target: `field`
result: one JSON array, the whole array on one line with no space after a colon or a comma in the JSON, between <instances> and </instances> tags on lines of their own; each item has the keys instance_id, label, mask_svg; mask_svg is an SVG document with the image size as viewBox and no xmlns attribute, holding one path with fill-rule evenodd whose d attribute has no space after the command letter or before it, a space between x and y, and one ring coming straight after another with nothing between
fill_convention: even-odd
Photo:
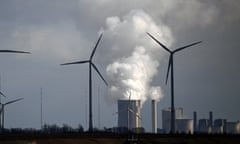
<instances>
[{"instance_id":1,"label":"field","mask_svg":"<svg viewBox=\"0 0 240 144\"><path fill-rule=\"evenodd\" d=\"M84 133L80 134L50 134L52 135L44 134L0 134L0 144L125 144L129 143L150 144L233 144L240 143L240 135L180 135L182 134L174 135L166 135L140 134L139 135L133 134L123 134L103 133Z\"/></svg>"}]
</instances>

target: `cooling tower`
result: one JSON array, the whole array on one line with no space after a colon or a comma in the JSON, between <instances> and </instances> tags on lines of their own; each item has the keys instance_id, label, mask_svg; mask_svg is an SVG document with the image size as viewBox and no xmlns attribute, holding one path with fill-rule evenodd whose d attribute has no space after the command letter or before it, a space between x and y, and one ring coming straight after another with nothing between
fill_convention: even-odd
<instances>
[{"instance_id":1,"label":"cooling tower","mask_svg":"<svg viewBox=\"0 0 240 144\"><path fill-rule=\"evenodd\" d=\"M176 129L179 133L192 134L193 134L193 120L191 119L176 119Z\"/></svg>"},{"instance_id":2,"label":"cooling tower","mask_svg":"<svg viewBox=\"0 0 240 144\"><path fill-rule=\"evenodd\" d=\"M171 108L167 108L169 109L163 109L162 112L162 127L166 133L169 133L171 129ZM183 117L183 108L176 108L175 111L175 118L178 119L182 119Z\"/></svg>"},{"instance_id":3,"label":"cooling tower","mask_svg":"<svg viewBox=\"0 0 240 144\"><path fill-rule=\"evenodd\" d=\"M139 100L118 100L118 127L125 127L129 129L137 128L141 127L141 101Z\"/></svg>"}]
</instances>

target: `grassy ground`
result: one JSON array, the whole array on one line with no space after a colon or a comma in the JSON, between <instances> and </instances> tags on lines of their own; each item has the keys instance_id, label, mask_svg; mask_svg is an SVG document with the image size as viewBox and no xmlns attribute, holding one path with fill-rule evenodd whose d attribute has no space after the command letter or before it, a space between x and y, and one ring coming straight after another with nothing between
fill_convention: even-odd
<instances>
[{"instance_id":1,"label":"grassy ground","mask_svg":"<svg viewBox=\"0 0 240 144\"><path fill-rule=\"evenodd\" d=\"M129 143L152 144L235 144L240 143L240 135L161 135L143 134L139 135L115 134L96 133L92 134L87 134L83 133L85 134L67 134L49 135L43 134L45 135L34 134L36 135L30 134L32 135L23 134L19 135L13 134L6 134L8 135L1 134L0 137L0 144L122 144Z\"/></svg>"}]
</instances>

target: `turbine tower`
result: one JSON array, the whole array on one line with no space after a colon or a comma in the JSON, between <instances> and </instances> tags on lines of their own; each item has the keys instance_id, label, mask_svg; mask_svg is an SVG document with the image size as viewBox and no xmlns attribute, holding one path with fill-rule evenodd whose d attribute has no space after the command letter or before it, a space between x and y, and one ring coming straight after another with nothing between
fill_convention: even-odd
<instances>
[{"instance_id":1,"label":"turbine tower","mask_svg":"<svg viewBox=\"0 0 240 144\"><path fill-rule=\"evenodd\" d=\"M0 107L0 129L2 125L1 112L2 114L2 107ZM0 105L1 103L1 96L6 97L0 90Z\"/></svg>"},{"instance_id":2,"label":"turbine tower","mask_svg":"<svg viewBox=\"0 0 240 144\"><path fill-rule=\"evenodd\" d=\"M80 61L73 62L61 64L61 65L65 65L80 64L88 63L89 65L89 131L91 132L93 131L93 127L92 110L92 67L93 67L104 82L108 87L108 85L106 81L103 77L100 72L96 66L93 62L93 57L96 51L96 49L103 35L104 34L101 34L98 39L96 44L93 50L89 59L88 60Z\"/></svg>"},{"instance_id":3,"label":"turbine tower","mask_svg":"<svg viewBox=\"0 0 240 144\"><path fill-rule=\"evenodd\" d=\"M1 128L3 131L4 127L4 112L5 106L16 102L22 100L23 100L23 98L19 98L19 99L14 100L4 103L5 104L0 103L1 105L2 119L2 123Z\"/></svg>"},{"instance_id":4,"label":"turbine tower","mask_svg":"<svg viewBox=\"0 0 240 144\"><path fill-rule=\"evenodd\" d=\"M201 41L196 42L182 47L176 49L172 51L159 41L149 33L147 33L150 37L164 49L170 54L169 60L167 73L166 80L166 84L167 84L170 68L171 70L171 133L175 133L175 115L174 98L174 75L173 58L175 53L192 46L201 43Z\"/></svg>"}]
</instances>

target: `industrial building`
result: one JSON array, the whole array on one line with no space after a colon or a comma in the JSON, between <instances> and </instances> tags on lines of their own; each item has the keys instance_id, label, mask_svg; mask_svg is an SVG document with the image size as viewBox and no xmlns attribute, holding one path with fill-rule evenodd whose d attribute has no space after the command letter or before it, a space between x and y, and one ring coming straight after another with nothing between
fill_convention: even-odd
<instances>
[{"instance_id":1,"label":"industrial building","mask_svg":"<svg viewBox=\"0 0 240 144\"><path fill-rule=\"evenodd\" d=\"M214 121L214 125L212 127L212 133L217 134L221 134L226 132L226 121L227 123L226 119L215 119Z\"/></svg>"},{"instance_id":2,"label":"industrial building","mask_svg":"<svg viewBox=\"0 0 240 144\"><path fill-rule=\"evenodd\" d=\"M199 119L198 124L198 129L194 131L196 132L194 133L211 133L212 131L212 127L209 126L209 119Z\"/></svg>"},{"instance_id":3,"label":"industrial building","mask_svg":"<svg viewBox=\"0 0 240 144\"><path fill-rule=\"evenodd\" d=\"M210 110L209 114L209 118L207 119L199 119L197 124L197 112L195 112L193 113L194 121L194 132L196 133L200 133L217 134L221 134L225 133L230 134L240 134L240 123L239 121L235 122L227 122L227 120L225 119L221 119L221 118L213 120L213 114Z\"/></svg>"},{"instance_id":4,"label":"industrial building","mask_svg":"<svg viewBox=\"0 0 240 144\"><path fill-rule=\"evenodd\" d=\"M183 108L176 108L175 111L175 118L176 132L183 133L193 133L193 119L190 119L184 118L183 113ZM162 112L162 127L165 133L169 133L171 129L171 108L167 108L169 109L163 109Z\"/></svg>"},{"instance_id":5,"label":"industrial building","mask_svg":"<svg viewBox=\"0 0 240 144\"><path fill-rule=\"evenodd\" d=\"M226 133L231 134L240 134L240 121L236 121L238 122L226 122Z\"/></svg>"},{"instance_id":6,"label":"industrial building","mask_svg":"<svg viewBox=\"0 0 240 144\"><path fill-rule=\"evenodd\" d=\"M141 101L139 100L118 100L118 127L129 128L127 129L132 130L136 128L140 128L141 126Z\"/></svg>"}]
</instances>

